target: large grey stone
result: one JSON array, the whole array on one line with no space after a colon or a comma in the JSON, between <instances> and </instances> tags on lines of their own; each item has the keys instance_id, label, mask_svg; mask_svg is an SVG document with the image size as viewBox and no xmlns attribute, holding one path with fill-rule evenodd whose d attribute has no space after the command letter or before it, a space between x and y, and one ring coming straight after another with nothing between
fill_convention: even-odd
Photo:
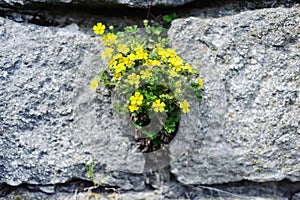
<instances>
[{"instance_id":1,"label":"large grey stone","mask_svg":"<svg viewBox=\"0 0 300 200\"><path fill-rule=\"evenodd\" d=\"M103 185L119 187L123 189L140 189L144 187L144 178L139 175L130 174L123 172L135 167L142 172L144 161L142 155L128 152L129 148L134 145L124 133L127 122L109 112L113 106L104 100L97 100L95 93L89 90L89 82L104 65L100 60L99 53L104 49L99 40L73 30L76 29L45 27L26 24L19 24L0 17L0 83L1 87L0 94L0 182L15 186L22 183L44 185L62 183L76 178L87 179L85 165L94 159L96 164L94 175L97 182Z\"/></svg>"},{"instance_id":2,"label":"large grey stone","mask_svg":"<svg viewBox=\"0 0 300 200\"><path fill-rule=\"evenodd\" d=\"M202 19L193 17L173 21L169 34L173 47L177 49L180 55L199 69L205 84L205 95L201 107L202 115L191 117L191 124L201 121L201 126L196 132L197 136L188 153L170 165L179 182L186 184L210 184L232 182L242 180L249 180L261 182L287 179L294 181L300 181L300 49L300 15L299 6L290 8L266 9L242 12L236 15L218 18Z\"/></svg>"},{"instance_id":3,"label":"large grey stone","mask_svg":"<svg viewBox=\"0 0 300 200\"><path fill-rule=\"evenodd\" d=\"M149 7L150 3L150 1L146 0L88 0L90 1L84 0L0 0L0 5L13 6L25 6L23 5L31 6L34 4L35 6L40 5L46 4L53 5L61 4L74 5L95 6L116 6L125 5L130 7L145 8ZM192 0L153 0L152 2L152 6L167 6L171 7L183 5L187 3L194 1Z\"/></svg>"}]
</instances>

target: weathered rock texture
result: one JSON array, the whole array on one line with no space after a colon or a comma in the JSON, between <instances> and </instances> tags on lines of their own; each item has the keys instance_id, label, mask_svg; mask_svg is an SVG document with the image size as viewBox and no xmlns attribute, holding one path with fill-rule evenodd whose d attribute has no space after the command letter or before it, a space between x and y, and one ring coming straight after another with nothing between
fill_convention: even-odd
<instances>
[{"instance_id":1,"label":"weathered rock texture","mask_svg":"<svg viewBox=\"0 0 300 200\"><path fill-rule=\"evenodd\" d=\"M202 125L197 131L198 135L188 154L171 165L172 171L180 182L187 184L208 184L232 182L242 180L249 180L261 182L287 179L294 181L300 181L300 59L300 12L298 7L290 8L267 9L244 12L240 14L221 18L205 19L195 18L179 19L173 22L169 34L173 47L177 49L180 55L199 68L204 80L206 91L205 99L202 105L203 115L194 117L192 122L201 121ZM202 135L206 136L202 145Z\"/></svg>"},{"instance_id":2,"label":"weathered rock texture","mask_svg":"<svg viewBox=\"0 0 300 200\"><path fill-rule=\"evenodd\" d=\"M97 73L103 65L100 61L99 54L103 48L99 40L68 29L49 28L25 24L19 24L6 19L0 18L0 83L1 87L0 94L0 182L15 186L22 183L47 185L65 182L75 178L88 179L85 170L85 164L94 158L96 163L95 172L95 178L104 185L114 185L126 189L137 189L143 187L142 177L115 172L110 175L107 173L121 166L123 171L132 167L131 163L143 166L143 162L133 162L135 157L133 152L129 158L125 158L129 146L135 146L126 136L119 135L123 132L120 118L114 119L109 112L99 111L97 116L96 111L98 103L93 92L89 90L89 82ZM106 101L105 107L112 108Z\"/></svg>"},{"instance_id":3,"label":"weathered rock texture","mask_svg":"<svg viewBox=\"0 0 300 200\"><path fill-rule=\"evenodd\" d=\"M70 5L78 5L78 4L86 6L116 6L125 5L130 7L145 8L149 7L150 4L148 0L88 0L37 0L0 0L0 5L9 6L22 6L27 5L31 6L34 4L35 6L40 5L46 4L51 5L65 4ZM192 0L153 0L152 2L152 6L167 6L171 7L183 5L187 3L194 1Z\"/></svg>"}]
</instances>

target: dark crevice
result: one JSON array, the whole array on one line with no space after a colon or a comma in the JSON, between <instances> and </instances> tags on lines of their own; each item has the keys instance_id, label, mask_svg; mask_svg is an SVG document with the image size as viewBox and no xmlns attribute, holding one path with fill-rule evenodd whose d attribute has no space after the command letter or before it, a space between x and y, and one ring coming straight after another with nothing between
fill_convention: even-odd
<instances>
[{"instance_id":1,"label":"dark crevice","mask_svg":"<svg viewBox=\"0 0 300 200\"><path fill-rule=\"evenodd\" d=\"M1 184L0 185L0 197L5 197L9 198L14 196L17 194L22 195L20 196L26 197L26 194L38 194L38 196L50 197L54 195L55 194L71 194L85 192L89 190L96 193L111 193L116 190L120 190L119 189L118 187L110 186L94 186L94 184L90 181L75 178L64 183L54 184L41 185L37 184L30 184L24 183L20 185L16 186L11 186L5 183ZM30 195L33 196L35 195Z\"/></svg>"},{"instance_id":2,"label":"dark crevice","mask_svg":"<svg viewBox=\"0 0 300 200\"><path fill-rule=\"evenodd\" d=\"M256 182L247 180L242 180L237 182L233 182L224 184L206 185L209 188L214 188L231 193L236 195L251 196L273 196L279 198L286 198L291 199L294 195L295 194L300 192L300 182L292 182L286 179L279 181L260 182Z\"/></svg>"},{"instance_id":3,"label":"dark crevice","mask_svg":"<svg viewBox=\"0 0 300 200\"><path fill-rule=\"evenodd\" d=\"M131 8L124 6L110 7L112 6L90 6L82 4L33 4L29 5L16 7L0 7L0 16L19 22L23 22L46 26L50 26L63 27L74 23L83 29L91 29L92 25L99 21L110 24L121 26L136 24L141 24L143 19L147 18L148 12L148 8ZM206 0L202 1L197 1L178 7L173 8L163 7L151 7L150 12L150 19L161 20L162 16L168 14L175 12L180 18L184 18L192 16L206 17L222 17L222 16L235 14L245 10L250 10L283 6L286 7L291 7L298 1L294 0L249 0L245 1L235 0Z\"/></svg>"},{"instance_id":4,"label":"dark crevice","mask_svg":"<svg viewBox=\"0 0 300 200\"><path fill-rule=\"evenodd\" d=\"M286 198L290 200L297 194L299 195L300 191L300 181L295 181L295 182L285 179L278 181L274 181L258 182L247 180L243 180L232 182L217 184L210 184L212 185L204 184L199 184L187 185L180 182L175 175L170 172L170 177L169 181L175 183L179 186L183 188L186 193L191 197L194 196L197 200L200 196L199 195L200 192L201 197L212 198L222 197L227 198L239 198L237 199L243 198L264 197L266 198L271 197L277 199L281 199Z\"/></svg>"},{"instance_id":5,"label":"dark crevice","mask_svg":"<svg viewBox=\"0 0 300 200\"><path fill-rule=\"evenodd\" d=\"M295 194L300 193L300 181L296 182L292 182L286 179L281 181L261 182L257 182L245 180L235 182L210 185L185 185L177 181L174 175L170 174L167 181L160 172L160 180L153 188L153 183L147 183L143 192L153 192L159 189L163 184L174 190L172 197L167 194L165 195L165 199L171 199L175 197L180 198L189 198L193 199L204 198L249 198L260 197L265 198L269 197L277 199L292 199ZM6 184L0 184L0 196L2 197L11 198L17 195L24 197L29 197L28 194L45 198L50 198L61 194L68 195L72 195L76 193L82 193L90 191L91 192L108 196L109 195L116 192L119 194L125 194L129 192L133 193L138 192L133 190L122 190L121 188L112 186L101 186L95 187L91 181L76 179L74 179L67 182L53 185L40 185L24 184L17 186L10 186ZM159 180L152 180L157 177L157 173L145 175L154 182ZM50 191L52 187L54 191Z\"/></svg>"}]
</instances>

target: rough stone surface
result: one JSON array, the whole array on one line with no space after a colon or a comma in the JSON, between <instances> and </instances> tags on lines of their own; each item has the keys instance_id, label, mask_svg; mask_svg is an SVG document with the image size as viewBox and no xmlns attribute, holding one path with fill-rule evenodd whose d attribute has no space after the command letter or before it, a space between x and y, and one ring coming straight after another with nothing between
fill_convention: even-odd
<instances>
[{"instance_id":1,"label":"rough stone surface","mask_svg":"<svg viewBox=\"0 0 300 200\"><path fill-rule=\"evenodd\" d=\"M80 4L86 6L100 6L125 5L130 7L145 8L149 7L149 1L147 0L92 0L86 1L88 0L0 0L0 5L9 6L20 6L29 5L29 6L33 4L38 5L48 4L51 5L63 4L72 5L76 5ZM153 0L152 2L152 6L167 6L171 7L183 5L187 3L194 1L192 0Z\"/></svg>"},{"instance_id":2,"label":"rough stone surface","mask_svg":"<svg viewBox=\"0 0 300 200\"><path fill-rule=\"evenodd\" d=\"M260 182L287 179L293 181L300 181L300 91L300 20L299 7L266 9L242 12L241 14L219 18L205 19L195 18L179 19L174 21L169 32L173 47L177 49L180 55L199 68L204 80L206 91L205 98L201 106L202 115L193 117L192 123L200 121L202 125L197 131L197 136L188 153L171 165L172 171L180 182L187 184L208 184L232 182L242 180L250 180ZM202 144L203 134L205 138Z\"/></svg>"},{"instance_id":3,"label":"rough stone surface","mask_svg":"<svg viewBox=\"0 0 300 200\"><path fill-rule=\"evenodd\" d=\"M112 119L107 112L97 114L102 116L97 118L96 109L97 101L94 93L89 90L89 82L97 73L103 65L100 61L99 54L103 48L98 39L92 38L79 32L63 29L16 23L0 17L0 83L1 87L0 94L0 182L15 186L25 183L30 184L48 185L66 182L74 178L87 179L85 165L95 158L95 178L103 185L116 186L125 189L141 189L144 185L142 176L128 174L120 172L132 167L131 163L143 164L144 162L133 162L142 155L135 157L133 152L129 158L125 158L128 146L132 145L123 134L121 118Z\"/></svg>"}]
</instances>

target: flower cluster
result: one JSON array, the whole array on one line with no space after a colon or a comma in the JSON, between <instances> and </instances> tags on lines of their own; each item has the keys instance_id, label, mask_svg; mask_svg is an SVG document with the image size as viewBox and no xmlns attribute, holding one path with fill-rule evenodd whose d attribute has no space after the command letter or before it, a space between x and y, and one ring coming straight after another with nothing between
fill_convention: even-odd
<instances>
[{"instance_id":1,"label":"flower cluster","mask_svg":"<svg viewBox=\"0 0 300 200\"><path fill-rule=\"evenodd\" d=\"M108 67L100 74L100 78L91 80L91 89L95 90L100 82L110 86L126 96L127 100L125 104L129 112L135 115L142 113L148 113L151 109L155 112L162 112L167 113L174 110L174 106L181 110L183 114L190 112L190 104L184 97L186 92L192 90L199 100L201 97L201 89L203 89L203 81L198 75L198 71L194 69L178 55L175 50L169 47L169 43L166 37L162 37L163 31L162 27L157 25L149 25L149 21L145 20L143 29L140 29L136 26L127 26L124 31L115 31L112 26L109 31L105 31L105 25L98 23L93 27L95 34L100 35L102 39L103 44L106 48L101 55L102 59L107 59L108 63ZM129 91L131 94L127 95Z\"/></svg>"},{"instance_id":2,"label":"flower cluster","mask_svg":"<svg viewBox=\"0 0 300 200\"><path fill-rule=\"evenodd\" d=\"M128 107L130 111L131 112L138 111L139 109L139 107L142 103L143 99L143 95L140 94L140 92L135 92L135 94L134 95L130 97L130 105Z\"/></svg>"}]
</instances>

